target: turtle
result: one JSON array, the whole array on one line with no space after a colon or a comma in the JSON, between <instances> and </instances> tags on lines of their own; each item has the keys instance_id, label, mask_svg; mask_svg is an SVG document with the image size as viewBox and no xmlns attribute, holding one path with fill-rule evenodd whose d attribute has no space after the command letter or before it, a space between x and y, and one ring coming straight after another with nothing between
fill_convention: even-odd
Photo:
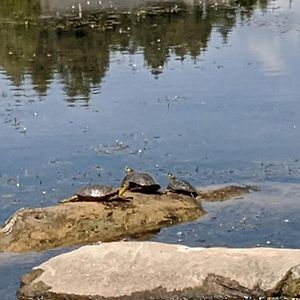
<instances>
[{"instance_id":1,"label":"turtle","mask_svg":"<svg viewBox=\"0 0 300 300\"><path fill-rule=\"evenodd\" d=\"M145 173L137 172L127 166L125 168L126 175L122 181L119 190L119 197L123 197L122 196L125 192L125 191L129 190L133 192L152 193L157 193L161 186L157 183L155 181L149 174Z\"/></svg>"},{"instance_id":2,"label":"turtle","mask_svg":"<svg viewBox=\"0 0 300 300\"><path fill-rule=\"evenodd\" d=\"M192 198L196 198L199 194L197 191L188 181L184 180L177 179L173 174L169 173L167 174L169 181L169 183L167 187L167 191L170 192L188 195L194 197Z\"/></svg>"},{"instance_id":3,"label":"turtle","mask_svg":"<svg viewBox=\"0 0 300 300\"><path fill-rule=\"evenodd\" d=\"M105 201L110 200L110 199L118 194L118 189L114 188L110 185L102 185L97 184L93 185L89 185L81 188L72 196L68 198L59 201L62 203L72 202L83 201Z\"/></svg>"}]
</instances>

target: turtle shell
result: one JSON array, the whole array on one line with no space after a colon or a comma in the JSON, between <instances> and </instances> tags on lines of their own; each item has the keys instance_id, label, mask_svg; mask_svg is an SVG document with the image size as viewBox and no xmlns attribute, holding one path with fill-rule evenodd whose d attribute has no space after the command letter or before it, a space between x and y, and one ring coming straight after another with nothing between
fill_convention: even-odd
<instances>
[{"instance_id":1,"label":"turtle shell","mask_svg":"<svg viewBox=\"0 0 300 300\"><path fill-rule=\"evenodd\" d=\"M118 194L118 189L111 187L113 186L107 185L88 185L90 186L83 187L76 192L74 196L61 200L60 199L60 203L74 202L81 201L103 201L108 200L114 196Z\"/></svg>"},{"instance_id":2,"label":"turtle shell","mask_svg":"<svg viewBox=\"0 0 300 300\"><path fill-rule=\"evenodd\" d=\"M123 180L120 186L124 186L128 184L129 188L128 189L133 192L154 193L158 191L161 187L160 185L155 182L155 181L149 174L136 172L132 172L127 174Z\"/></svg>"},{"instance_id":3,"label":"turtle shell","mask_svg":"<svg viewBox=\"0 0 300 300\"><path fill-rule=\"evenodd\" d=\"M199 196L197 191L188 181L184 180L180 180L178 179L174 176L173 175L170 179L169 177L169 185L167 186L167 190L177 193L189 195L195 197Z\"/></svg>"},{"instance_id":4,"label":"turtle shell","mask_svg":"<svg viewBox=\"0 0 300 300\"><path fill-rule=\"evenodd\" d=\"M113 186L107 185L91 185L82 188L77 191L76 195L78 199L78 201L97 201L106 200L118 194L118 189L111 187Z\"/></svg>"}]
</instances>

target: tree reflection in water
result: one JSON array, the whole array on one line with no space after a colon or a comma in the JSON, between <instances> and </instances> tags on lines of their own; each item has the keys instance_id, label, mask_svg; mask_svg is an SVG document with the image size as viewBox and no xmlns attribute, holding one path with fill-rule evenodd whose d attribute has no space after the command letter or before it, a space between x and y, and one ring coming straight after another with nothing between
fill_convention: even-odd
<instances>
[{"instance_id":1,"label":"tree reflection in water","mask_svg":"<svg viewBox=\"0 0 300 300\"><path fill-rule=\"evenodd\" d=\"M57 18L49 17L41 17L40 1L2 0L0 11L0 67L4 70L15 86L21 86L26 74L30 75L35 88L40 95L47 94L49 83L56 73L60 77L70 101L80 96L89 99L92 87L101 85L101 81L109 67L110 49L116 49L134 54L139 49L143 50L145 64L156 77L161 72L170 55L174 54L183 61L187 55L195 59L205 51L213 29L217 28L226 44L229 33L238 21L243 22L251 17L254 9L258 6L262 9L267 9L267 0L238 0L218 5L209 5L210 1L206 1L207 5L192 6L170 4L161 6L150 6L145 10L140 8L132 13L101 12L85 11L82 18L65 16Z\"/></svg>"}]
</instances>

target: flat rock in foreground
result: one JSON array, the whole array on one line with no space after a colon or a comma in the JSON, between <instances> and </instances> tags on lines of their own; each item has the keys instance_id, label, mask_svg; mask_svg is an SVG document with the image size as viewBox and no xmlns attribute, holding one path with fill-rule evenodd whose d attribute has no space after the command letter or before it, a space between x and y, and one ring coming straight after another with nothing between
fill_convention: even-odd
<instances>
[{"instance_id":1,"label":"flat rock in foreground","mask_svg":"<svg viewBox=\"0 0 300 300\"><path fill-rule=\"evenodd\" d=\"M255 298L271 296L276 297L295 297L300 296L300 250L263 248L245 249L211 248L191 248L179 245L173 245L148 242L115 242L89 246L85 246L72 252L55 257L37 267L33 271L22 278L21 288L18 293L18 299L22 300L37 299L78 299L82 300L89 299L179 299L223 299L244 299L250 297Z\"/></svg>"}]
</instances>

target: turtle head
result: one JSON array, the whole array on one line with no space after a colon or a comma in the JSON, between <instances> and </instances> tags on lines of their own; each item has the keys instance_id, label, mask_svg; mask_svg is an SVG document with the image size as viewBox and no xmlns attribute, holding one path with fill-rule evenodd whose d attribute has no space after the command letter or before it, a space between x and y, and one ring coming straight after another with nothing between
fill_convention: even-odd
<instances>
[{"instance_id":1,"label":"turtle head","mask_svg":"<svg viewBox=\"0 0 300 300\"><path fill-rule=\"evenodd\" d=\"M169 179L169 180L177 178L173 175L173 174L169 172L167 175Z\"/></svg>"},{"instance_id":2,"label":"turtle head","mask_svg":"<svg viewBox=\"0 0 300 300\"><path fill-rule=\"evenodd\" d=\"M119 189L118 196L121 197L122 197L125 192L129 189L129 182L126 182L122 184Z\"/></svg>"},{"instance_id":3,"label":"turtle head","mask_svg":"<svg viewBox=\"0 0 300 300\"><path fill-rule=\"evenodd\" d=\"M125 168L125 172L128 174L130 174L134 172L134 170L130 168L126 165Z\"/></svg>"}]
</instances>

